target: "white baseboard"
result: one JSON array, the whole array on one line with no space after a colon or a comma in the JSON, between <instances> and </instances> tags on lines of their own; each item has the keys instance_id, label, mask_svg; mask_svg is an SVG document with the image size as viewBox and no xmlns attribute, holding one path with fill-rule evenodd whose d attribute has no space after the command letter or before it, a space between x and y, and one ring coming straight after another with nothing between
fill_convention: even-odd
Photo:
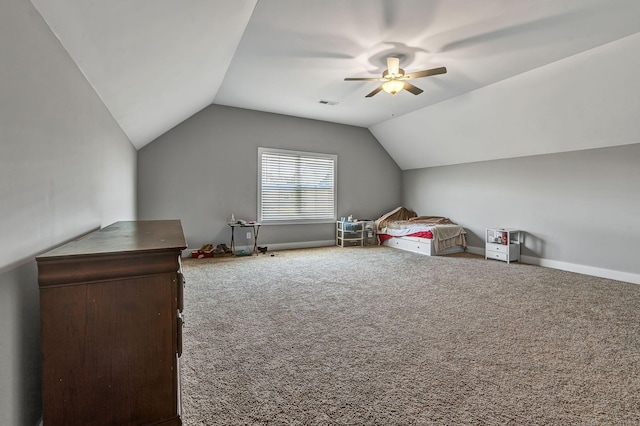
<instances>
[{"instance_id":1,"label":"white baseboard","mask_svg":"<svg viewBox=\"0 0 640 426\"><path fill-rule=\"evenodd\" d=\"M526 263L546 267L589 275L604 278L627 282L635 284L640 284L640 274L631 273L596 267L546 259L544 259L528 256L522 256L522 261Z\"/></svg>"},{"instance_id":2,"label":"white baseboard","mask_svg":"<svg viewBox=\"0 0 640 426\"><path fill-rule=\"evenodd\" d=\"M262 246L267 246L269 251L285 250L290 249L311 248L318 247L335 246L336 244L335 238L331 240L308 241L302 242L285 243L267 244L258 244Z\"/></svg>"},{"instance_id":3,"label":"white baseboard","mask_svg":"<svg viewBox=\"0 0 640 426\"><path fill-rule=\"evenodd\" d=\"M258 247L267 247L269 251L285 250L290 249L297 249L332 246L336 246L336 240L330 240L308 241L302 242L286 243L268 244L258 242ZM248 252L253 250L253 245L236 245L235 248L236 252L243 250ZM191 248L186 250L182 251L182 258L191 258Z\"/></svg>"},{"instance_id":4,"label":"white baseboard","mask_svg":"<svg viewBox=\"0 0 640 426\"><path fill-rule=\"evenodd\" d=\"M596 267L559 261L528 256L521 256L522 262L529 264L583 274L637 284L640 284L640 274L631 273ZM467 252L484 256L485 252L484 248L476 247L468 247Z\"/></svg>"},{"instance_id":5,"label":"white baseboard","mask_svg":"<svg viewBox=\"0 0 640 426\"><path fill-rule=\"evenodd\" d=\"M565 262L539 258L531 256L521 256L522 262L538 266L578 273L636 284L640 284L640 274L631 273ZM268 247L269 251L333 246L337 243L333 240L306 241L302 242L267 244L262 245ZM467 252L481 256L485 256L485 249L481 247L468 246ZM252 250L253 246L237 246L236 249ZM190 258L190 250L188 255Z\"/></svg>"}]
</instances>

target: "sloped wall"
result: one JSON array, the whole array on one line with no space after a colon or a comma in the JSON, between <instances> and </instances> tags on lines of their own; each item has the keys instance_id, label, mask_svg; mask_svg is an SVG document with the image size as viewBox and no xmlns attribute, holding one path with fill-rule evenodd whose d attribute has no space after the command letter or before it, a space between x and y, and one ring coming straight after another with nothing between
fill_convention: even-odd
<instances>
[{"instance_id":1,"label":"sloped wall","mask_svg":"<svg viewBox=\"0 0 640 426\"><path fill-rule=\"evenodd\" d=\"M640 66L640 33L619 40L488 86L455 98L373 126L371 130L403 170L497 159L624 145L640 142L640 121L636 118L640 107L640 81L637 77L637 70Z\"/></svg>"},{"instance_id":2,"label":"sloped wall","mask_svg":"<svg viewBox=\"0 0 640 426\"><path fill-rule=\"evenodd\" d=\"M0 360L0 425L36 425L41 415L40 376L39 303L36 264L34 258L44 251L95 228L120 220L135 219L135 150L80 72L30 3L19 0L3 0L0 10L0 239Z\"/></svg>"}]
</instances>

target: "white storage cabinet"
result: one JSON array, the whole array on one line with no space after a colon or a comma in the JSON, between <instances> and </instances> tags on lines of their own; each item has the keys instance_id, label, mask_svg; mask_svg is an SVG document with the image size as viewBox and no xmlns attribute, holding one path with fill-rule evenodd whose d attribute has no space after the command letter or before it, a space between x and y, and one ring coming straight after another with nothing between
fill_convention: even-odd
<instances>
[{"instance_id":1,"label":"white storage cabinet","mask_svg":"<svg viewBox=\"0 0 640 426\"><path fill-rule=\"evenodd\" d=\"M523 232L517 229L501 228L486 228L485 237L485 259L493 259L503 261L507 263L515 261L520 261L521 244L523 243Z\"/></svg>"}]
</instances>

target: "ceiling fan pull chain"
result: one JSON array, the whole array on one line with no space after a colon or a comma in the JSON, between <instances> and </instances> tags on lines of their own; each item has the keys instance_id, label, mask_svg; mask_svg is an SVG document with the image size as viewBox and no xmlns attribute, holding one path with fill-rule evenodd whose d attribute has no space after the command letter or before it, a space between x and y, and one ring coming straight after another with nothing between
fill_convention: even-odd
<instances>
[{"instance_id":1,"label":"ceiling fan pull chain","mask_svg":"<svg viewBox=\"0 0 640 426\"><path fill-rule=\"evenodd\" d=\"M391 96L391 117L394 118L395 118L396 114L396 107L395 96Z\"/></svg>"}]
</instances>

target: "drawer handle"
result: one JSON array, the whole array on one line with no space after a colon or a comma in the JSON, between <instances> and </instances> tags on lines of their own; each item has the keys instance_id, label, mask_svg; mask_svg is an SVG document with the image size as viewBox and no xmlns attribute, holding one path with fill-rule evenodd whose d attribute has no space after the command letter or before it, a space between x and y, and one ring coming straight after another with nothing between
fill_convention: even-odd
<instances>
[{"instance_id":1,"label":"drawer handle","mask_svg":"<svg viewBox=\"0 0 640 426\"><path fill-rule=\"evenodd\" d=\"M180 312L183 310L184 306L184 292L185 282L184 277L182 273L178 273L177 276L177 307Z\"/></svg>"},{"instance_id":2,"label":"drawer handle","mask_svg":"<svg viewBox=\"0 0 640 426\"><path fill-rule=\"evenodd\" d=\"M182 352L182 327L183 329L185 323L184 319L184 315L180 312L178 312L177 315L177 356L181 358Z\"/></svg>"}]
</instances>

